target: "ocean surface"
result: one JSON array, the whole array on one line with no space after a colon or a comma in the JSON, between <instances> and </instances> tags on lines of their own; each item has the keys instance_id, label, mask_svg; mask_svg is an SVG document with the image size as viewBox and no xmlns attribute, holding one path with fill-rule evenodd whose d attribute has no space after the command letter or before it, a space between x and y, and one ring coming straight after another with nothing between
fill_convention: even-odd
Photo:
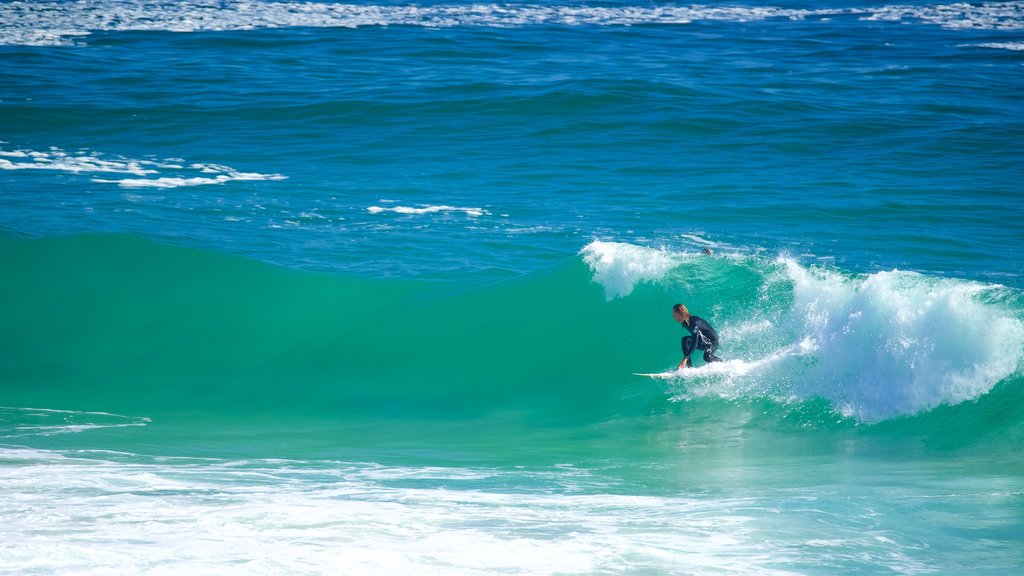
<instances>
[{"instance_id":1,"label":"ocean surface","mask_svg":"<svg viewBox=\"0 0 1024 576\"><path fill-rule=\"evenodd\" d=\"M1024 3L837 0L679 4L648 1L462 2L0 1L0 574L678 575L683 574L1024 574ZM670 307L679 301L717 328L724 362L653 378L633 374L671 372L682 357Z\"/></svg>"}]
</instances>

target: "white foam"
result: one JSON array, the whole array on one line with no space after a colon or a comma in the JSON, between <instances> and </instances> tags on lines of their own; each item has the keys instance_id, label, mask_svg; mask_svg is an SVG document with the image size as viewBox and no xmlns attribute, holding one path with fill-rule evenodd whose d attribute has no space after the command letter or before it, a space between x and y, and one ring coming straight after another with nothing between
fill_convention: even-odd
<instances>
[{"instance_id":1,"label":"white foam","mask_svg":"<svg viewBox=\"0 0 1024 576\"><path fill-rule=\"evenodd\" d=\"M277 174L234 173L220 174L213 178L201 177L184 178L180 177L164 177L153 179L127 179L113 180L93 179L94 182L116 184L124 188L174 188L221 184L232 181L239 180L250 181L281 180L287 177Z\"/></svg>"},{"instance_id":2,"label":"white foam","mask_svg":"<svg viewBox=\"0 0 1024 576\"><path fill-rule=\"evenodd\" d=\"M27 150L16 150L12 151L0 150L0 155L5 157L0 159L0 169L7 170L53 170L74 173L90 172L105 173L118 173L142 176L159 173L153 167L155 163L147 161L134 160L123 158L104 158L100 155L79 153L75 154L68 153L58 148L53 148L47 152L43 152ZM4 158L27 159L26 161L11 161Z\"/></svg>"},{"instance_id":3,"label":"white foam","mask_svg":"<svg viewBox=\"0 0 1024 576\"><path fill-rule=\"evenodd\" d=\"M650 573L741 573L780 574L793 553L770 524L786 504L774 492L763 499L681 494L659 496L623 494L602 490L602 480L565 466L532 471L384 467L371 464L166 459L156 462L123 454L79 453L64 455L44 451L0 448L0 458L9 464L0 478L0 551L10 573L111 574L303 574L307 573L440 575ZM858 523L864 516L838 503L834 513L819 512L801 522L801 501L785 512L787 533L819 539L823 520ZM893 568L893 545L880 549L869 530L851 531L851 537L842 539L865 559ZM473 488L458 488L469 478Z\"/></svg>"},{"instance_id":4,"label":"white foam","mask_svg":"<svg viewBox=\"0 0 1024 576\"><path fill-rule=\"evenodd\" d=\"M995 49L1002 49L1014 51L1024 51L1024 42L1004 42L1002 43L985 43L973 45L961 45L964 46L974 46Z\"/></svg>"},{"instance_id":5,"label":"white foam","mask_svg":"<svg viewBox=\"0 0 1024 576\"><path fill-rule=\"evenodd\" d=\"M14 439L32 436L51 436L61 434L75 434L91 430L111 428L142 427L147 425L151 422L150 418L125 416L103 412L96 412L10 407L0 407L0 422L9 423L8 427L0 429L0 439Z\"/></svg>"},{"instance_id":6,"label":"white foam","mask_svg":"<svg viewBox=\"0 0 1024 576\"><path fill-rule=\"evenodd\" d=\"M718 247L719 243L712 241L706 239L700 236L693 234L682 234L681 237L691 241L698 244L708 247Z\"/></svg>"},{"instance_id":7,"label":"white foam","mask_svg":"<svg viewBox=\"0 0 1024 576\"><path fill-rule=\"evenodd\" d=\"M70 153L53 146L49 151L19 150L0 150L0 170L52 170L77 174L84 173L122 174L142 177L160 175L156 178L91 179L95 183L114 184L124 188L172 188L221 184L232 181L251 181L282 180L288 177L278 174L266 174L237 171L231 167L213 164L192 164L186 168L171 159L160 161L131 159L119 156L111 156L89 151ZM173 170L180 173L173 176L163 176L164 172ZM214 176L190 176L189 173L200 173Z\"/></svg>"},{"instance_id":8,"label":"white foam","mask_svg":"<svg viewBox=\"0 0 1024 576\"><path fill-rule=\"evenodd\" d=\"M896 21L919 22L938 25L945 28L958 29L1015 30L1024 28L1024 2L986 2L981 4L965 3L939 4L918 6L906 5L885 6L871 9L865 9L860 18L871 21Z\"/></svg>"},{"instance_id":9,"label":"white foam","mask_svg":"<svg viewBox=\"0 0 1024 576\"><path fill-rule=\"evenodd\" d=\"M838 410L861 421L872 422L923 412L944 404L955 404L975 399L1024 368L1024 324L1021 311L1012 306L1012 291L997 285L897 271L851 276L831 269L805 266L787 256L773 261L747 260L741 265L761 269L762 285L752 286L763 305L739 319L724 301L722 317L715 322L722 344L717 354L728 361L677 373L662 373L663 378L685 380L684 398L710 394L730 398L768 395L784 401L825 398ZM613 242L592 242L581 253L609 299L628 295L639 281L674 281L667 272L698 260L691 255ZM729 258L717 274L729 274Z\"/></svg>"},{"instance_id":10,"label":"white foam","mask_svg":"<svg viewBox=\"0 0 1024 576\"><path fill-rule=\"evenodd\" d=\"M372 206L368 207L367 211L372 214L377 214L385 212L389 212L406 215L416 215L440 213L463 212L466 216L474 218L491 214L483 208L469 207L457 207L445 205L426 205L417 207L401 206L388 207Z\"/></svg>"},{"instance_id":11,"label":"white foam","mask_svg":"<svg viewBox=\"0 0 1024 576\"><path fill-rule=\"evenodd\" d=\"M604 286L606 298L611 299L629 295L637 283L657 281L681 262L681 257L663 249L649 248L626 243L599 241L593 241L582 249L580 253L593 272L593 279Z\"/></svg>"},{"instance_id":12,"label":"white foam","mask_svg":"<svg viewBox=\"0 0 1024 576\"><path fill-rule=\"evenodd\" d=\"M518 228L508 228L502 231L507 235L522 235L535 234L548 233L556 231L556 228L548 225L537 225L539 226L534 226Z\"/></svg>"},{"instance_id":13,"label":"white foam","mask_svg":"<svg viewBox=\"0 0 1024 576\"><path fill-rule=\"evenodd\" d=\"M76 39L96 31L168 31L182 33L202 31L228 31L296 27L321 27L404 26L441 27L471 26L500 28L549 25L580 26L584 25L625 26L646 24L683 25L696 21L721 21L746 22L770 19L806 20L815 19L824 22L848 14L864 19L920 22L952 28L1005 29L1024 29L1024 9L1021 2L989 2L975 5L961 3L918 6L899 6L811 9L796 9L773 6L663 5L609 6L526 4L371 5L318 2L284 2L228 1L213 3L192 0L172 3L132 0L80 0L68 3L0 2L0 44L41 45L72 45Z\"/></svg>"},{"instance_id":14,"label":"white foam","mask_svg":"<svg viewBox=\"0 0 1024 576\"><path fill-rule=\"evenodd\" d=\"M787 320L796 326L797 340L815 361L797 372L803 372L792 389L800 398L824 397L848 414L864 421L876 421L899 415L914 414L945 403L954 404L974 399L1020 369L1024 358L1024 325L1012 311L989 301L1002 287L952 279L941 279L910 272L893 271L852 278L822 269L805 268L789 258L781 260L793 285L794 305Z\"/></svg>"},{"instance_id":15,"label":"white foam","mask_svg":"<svg viewBox=\"0 0 1024 576\"><path fill-rule=\"evenodd\" d=\"M73 415L104 416L110 417L125 418L125 416L105 412L93 411L81 411L24 407L16 407L0 406L0 411L21 412L27 414L50 414Z\"/></svg>"}]
</instances>

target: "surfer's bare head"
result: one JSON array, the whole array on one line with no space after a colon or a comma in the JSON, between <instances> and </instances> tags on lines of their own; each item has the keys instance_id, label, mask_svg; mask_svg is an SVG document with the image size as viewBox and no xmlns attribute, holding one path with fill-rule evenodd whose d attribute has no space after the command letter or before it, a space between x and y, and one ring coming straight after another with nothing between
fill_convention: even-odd
<instances>
[{"instance_id":1,"label":"surfer's bare head","mask_svg":"<svg viewBox=\"0 0 1024 576\"><path fill-rule=\"evenodd\" d=\"M680 303L678 303L673 306L673 317L676 322L686 323L689 321L690 315L686 306Z\"/></svg>"}]
</instances>

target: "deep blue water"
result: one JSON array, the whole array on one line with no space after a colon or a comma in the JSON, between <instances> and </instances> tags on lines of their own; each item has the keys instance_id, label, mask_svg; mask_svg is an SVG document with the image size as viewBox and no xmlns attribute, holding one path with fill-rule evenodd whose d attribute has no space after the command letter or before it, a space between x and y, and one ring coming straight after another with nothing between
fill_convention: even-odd
<instances>
[{"instance_id":1,"label":"deep blue water","mask_svg":"<svg viewBox=\"0 0 1024 576\"><path fill-rule=\"evenodd\" d=\"M73 163L60 171L4 170L3 228L15 233L40 235L87 231L128 231L233 252L289 266L378 276L493 271L515 275L561 260L595 237L685 249L684 233L739 248L830 257L854 270L911 269L1020 285L1022 114L1021 6L1016 2L983 4L968 13L923 3L901 20L880 20L878 7L786 5L719 15L714 5L692 8L690 24L663 24L659 5L567 4L592 21L575 26L548 4L448 8L442 24L428 4L411 17L402 5L377 7L387 25L315 28L345 5L307 4L306 13L280 15L281 6L150 4L93 2L6 4L2 69L4 149L128 160L178 159L182 169L158 168L147 179L203 177L192 164L216 164L236 172L283 176L282 180L161 188L131 186L122 170L107 174ZM52 28L88 32L90 17L106 25L86 36L61 36L40 47L17 43L29 31ZM480 208L476 218L458 210L415 216L367 212L377 206ZM282 27L237 31L260 14ZM194 32L172 32L182 17L197 13ZM523 26L504 13L517 8L534 18ZM637 11L629 27L613 22Z\"/></svg>"}]
</instances>

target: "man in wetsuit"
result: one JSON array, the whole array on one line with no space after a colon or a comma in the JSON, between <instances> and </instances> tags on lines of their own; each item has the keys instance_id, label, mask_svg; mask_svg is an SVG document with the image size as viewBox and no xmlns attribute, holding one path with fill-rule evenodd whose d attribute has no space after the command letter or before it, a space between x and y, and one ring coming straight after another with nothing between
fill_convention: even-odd
<instances>
[{"instance_id":1,"label":"man in wetsuit","mask_svg":"<svg viewBox=\"0 0 1024 576\"><path fill-rule=\"evenodd\" d=\"M681 369L691 364L690 357L696 348L704 351L703 358L707 363L722 361L714 353L719 343L717 334L707 321L695 315L691 315L683 304L675 304L673 308L673 319L680 324L692 334L682 338L681 344L684 357L677 367Z\"/></svg>"}]
</instances>

